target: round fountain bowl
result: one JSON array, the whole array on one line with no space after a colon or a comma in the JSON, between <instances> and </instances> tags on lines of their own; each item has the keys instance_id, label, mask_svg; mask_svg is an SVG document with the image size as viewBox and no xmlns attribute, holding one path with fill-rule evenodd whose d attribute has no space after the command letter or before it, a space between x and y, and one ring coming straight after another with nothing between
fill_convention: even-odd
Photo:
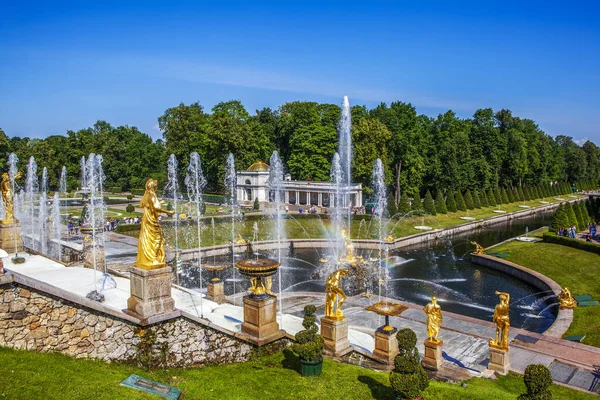
<instances>
[{"instance_id":1,"label":"round fountain bowl","mask_svg":"<svg viewBox=\"0 0 600 400\"><path fill-rule=\"evenodd\" d=\"M242 275L250 277L267 277L272 275L276 273L278 268L281 264L277 261L272 259L259 258L257 259L244 259L236 262L236 267Z\"/></svg>"}]
</instances>

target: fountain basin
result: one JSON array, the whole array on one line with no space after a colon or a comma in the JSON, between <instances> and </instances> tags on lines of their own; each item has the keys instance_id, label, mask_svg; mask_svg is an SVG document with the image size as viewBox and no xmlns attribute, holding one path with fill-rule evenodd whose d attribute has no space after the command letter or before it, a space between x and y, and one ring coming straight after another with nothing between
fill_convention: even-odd
<instances>
[{"instance_id":1,"label":"fountain basin","mask_svg":"<svg viewBox=\"0 0 600 400\"><path fill-rule=\"evenodd\" d=\"M520 236L514 239L517 241L524 242L536 242L540 240L540 239L534 237Z\"/></svg>"},{"instance_id":2,"label":"fountain basin","mask_svg":"<svg viewBox=\"0 0 600 400\"><path fill-rule=\"evenodd\" d=\"M506 214L507 212L508 211L502 210L493 210L494 213Z\"/></svg>"},{"instance_id":3,"label":"fountain basin","mask_svg":"<svg viewBox=\"0 0 600 400\"><path fill-rule=\"evenodd\" d=\"M278 261L272 259L262 258L256 258L254 259L244 259L237 262L235 266L242 275L250 277L251 279L250 297L260 299L268 298L270 295L270 279L265 283L262 278L267 278L276 273L280 265Z\"/></svg>"},{"instance_id":4,"label":"fountain basin","mask_svg":"<svg viewBox=\"0 0 600 400\"><path fill-rule=\"evenodd\" d=\"M476 220L476 218L472 217L460 217L461 220L465 220L470 221Z\"/></svg>"},{"instance_id":5,"label":"fountain basin","mask_svg":"<svg viewBox=\"0 0 600 400\"><path fill-rule=\"evenodd\" d=\"M522 208L524 208L527 209L532 207L525 205L520 205L517 207Z\"/></svg>"},{"instance_id":6,"label":"fountain basin","mask_svg":"<svg viewBox=\"0 0 600 400\"><path fill-rule=\"evenodd\" d=\"M388 334L393 333L396 329L390 325L389 320L389 316L398 316L402 314L408 307L398 303L387 302L385 301L380 301L365 308L365 310L373 312L377 314L385 317L385 325L377 329Z\"/></svg>"}]
</instances>

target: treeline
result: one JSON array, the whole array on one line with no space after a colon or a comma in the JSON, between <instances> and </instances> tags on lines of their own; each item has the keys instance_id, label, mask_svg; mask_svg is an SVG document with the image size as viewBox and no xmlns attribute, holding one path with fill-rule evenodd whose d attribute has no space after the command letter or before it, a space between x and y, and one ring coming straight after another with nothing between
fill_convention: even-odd
<instances>
[{"instance_id":1,"label":"treeline","mask_svg":"<svg viewBox=\"0 0 600 400\"><path fill-rule=\"evenodd\" d=\"M571 194L573 190L589 190L595 187L594 182L589 181L580 183L573 188L565 183L553 184L542 184L529 187L497 188L485 190L468 189L464 192L451 190L446 193L439 189L434 197L428 189L423 199L416 197L411 199L406 192L401 195L400 202L396 203L394 195L390 194L387 200L387 210L390 217L396 216L401 217L408 214L419 215L430 215L445 214L452 212L471 210L533 200L541 200L557 196Z\"/></svg>"},{"instance_id":2,"label":"treeline","mask_svg":"<svg viewBox=\"0 0 600 400\"><path fill-rule=\"evenodd\" d=\"M236 169L244 169L257 160L267 161L274 150L279 151L288 172L296 179L329 180L330 163L337 146L337 126L341 111L338 105L312 102L288 102L274 110L265 107L251 115L238 100L218 103L209 113L199 103L183 104L167 109L157 120L164 140L154 141L136 128L127 126L115 127L101 120L90 128L67 132L64 136L54 135L45 139L9 138L0 131L0 162L4 164L8 154L15 151L24 166L32 154L41 166L48 167L51 187L57 186L61 165L67 165L70 188L77 186L80 157L91 152L103 154L107 185L128 190L142 187L148 176L157 179L162 186L165 182L167 158L173 152L179 161L182 181L192 150L200 154L208 184L206 192L222 194L227 153L234 153L236 160ZM553 138L543 132L534 121L513 116L509 110L480 109L470 118L460 119L451 110L434 118L418 114L410 103L394 102L389 105L383 103L372 109L362 106L352 107L353 167L354 181L364 183L366 195L370 194L371 172L375 159L382 158L386 172L386 180L398 204L403 193L412 198L423 198L428 190L432 193L471 192L485 193L496 188L530 190L552 182L570 183L592 182L594 187L600 179L600 149L590 141L580 146L570 137L561 135Z\"/></svg>"}]
</instances>

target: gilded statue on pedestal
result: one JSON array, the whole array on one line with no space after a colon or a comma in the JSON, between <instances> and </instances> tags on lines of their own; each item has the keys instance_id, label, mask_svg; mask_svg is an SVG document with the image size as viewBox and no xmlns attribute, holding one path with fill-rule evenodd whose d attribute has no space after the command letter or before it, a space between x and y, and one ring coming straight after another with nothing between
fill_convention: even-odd
<instances>
[{"instance_id":1,"label":"gilded statue on pedestal","mask_svg":"<svg viewBox=\"0 0 600 400\"><path fill-rule=\"evenodd\" d=\"M471 245L472 244L476 246L475 252L474 250L473 254L477 255L481 255L485 254L485 250L483 246L482 246L476 242L475 241L471 241Z\"/></svg>"},{"instance_id":2,"label":"gilded statue on pedestal","mask_svg":"<svg viewBox=\"0 0 600 400\"><path fill-rule=\"evenodd\" d=\"M577 304L576 300L572 297L570 290L566 287L565 287L561 289L561 293L558 296L559 303L561 309L570 309L574 308L578 305Z\"/></svg>"},{"instance_id":3,"label":"gilded statue on pedestal","mask_svg":"<svg viewBox=\"0 0 600 400\"><path fill-rule=\"evenodd\" d=\"M344 316L341 306L347 297L341 287L341 280L342 276L346 276L348 274L348 270L344 269L339 269L329 276L326 281L326 291L325 314L327 318L338 320L343 320Z\"/></svg>"},{"instance_id":4,"label":"gilded statue on pedestal","mask_svg":"<svg viewBox=\"0 0 600 400\"><path fill-rule=\"evenodd\" d=\"M503 350L508 350L508 342L510 325L509 308L510 294L496 291L495 294L499 296L500 302L495 308L493 317L493 321L496 326L496 330L495 339L489 339L489 346Z\"/></svg>"},{"instance_id":5,"label":"gilded statue on pedestal","mask_svg":"<svg viewBox=\"0 0 600 400\"><path fill-rule=\"evenodd\" d=\"M342 237L344 241L345 249L344 253L345 254L340 257L340 262L345 262L352 263L357 261L357 259L355 255L354 254L354 249L352 241L347 237L346 230L342 228L341 233Z\"/></svg>"},{"instance_id":6,"label":"gilded statue on pedestal","mask_svg":"<svg viewBox=\"0 0 600 400\"><path fill-rule=\"evenodd\" d=\"M427 326L426 324L429 340L435 343L439 343L440 341L438 337L440 331L440 327L443 320L440 306L437 302L437 298L433 296L430 303L427 304L424 308L424 312L427 317Z\"/></svg>"},{"instance_id":7,"label":"gilded statue on pedestal","mask_svg":"<svg viewBox=\"0 0 600 400\"><path fill-rule=\"evenodd\" d=\"M5 218L0 222L5 225L8 224L13 224L17 222L14 216L14 196L12 184L9 174L6 172L2 174L1 190L2 194L2 198L5 205ZM21 178L21 173L20 171L15 175L15 179Z\"/></svg>"},{"instance_id":8,"label":"gilded statue on pedestal","mask_svg":"<svg viewBox=\"0 0 600 400\"><path fill-rule=\"evenodd\" d=\"M163 232L158 220L159 214L161 213L173 215L174 211L163 210L156 194L157 184L157 180L149 179L146 183L145 192L141 200L140 205L144 210L138 243L138 252L135 266L142 269L151 270L165 267L164 237Z\"/></svg>"}]
</instances>

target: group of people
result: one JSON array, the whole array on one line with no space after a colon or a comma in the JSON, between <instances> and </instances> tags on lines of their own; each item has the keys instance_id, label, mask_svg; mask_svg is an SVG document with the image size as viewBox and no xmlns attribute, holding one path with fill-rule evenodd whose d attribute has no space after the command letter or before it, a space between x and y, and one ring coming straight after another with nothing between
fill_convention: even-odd
<instances>
[{"instance_id":1,"label":"group of people","mask_svg":"<svg viewBox=\"0 0 600 400\"><path fill-rule=\"evenodd\" d=\"M575 225L572 226L572 227L565 229L560 229L558 232L558 236L566 236L572 239L576 239L577 237L577 229Z\"/></svg>"}]
</instances>

